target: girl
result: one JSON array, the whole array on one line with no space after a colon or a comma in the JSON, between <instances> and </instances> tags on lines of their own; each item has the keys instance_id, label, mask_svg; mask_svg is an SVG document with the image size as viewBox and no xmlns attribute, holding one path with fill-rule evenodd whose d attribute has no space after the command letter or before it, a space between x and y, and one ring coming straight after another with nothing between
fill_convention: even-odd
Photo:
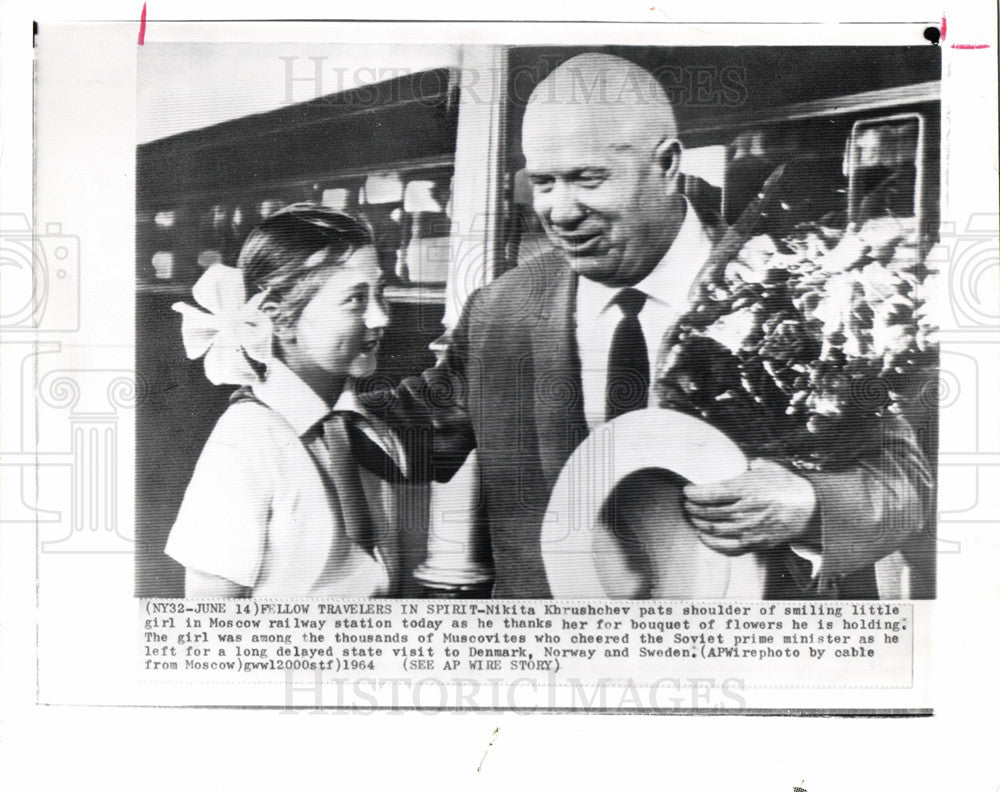
<instances>
[{"instance_id":1,"label":"girl","mask_svg":"<svg viewBox=\"0 0 1000 792\"><path fill-rule=\"evenodd\" d=\"M218 263L209 268L194 287L193 297L208 313L181 302L172 306L183 315L182 333L188 358L204 357L205 372L211 383L240 385L201 453L165 550L186 567L185 594L192 597L287 596L375 596L392 594L397 582L392 530L395 512L390 485L353 461L361 448L385 460L383 470L394 470L403 463L391 435L352 398L351 379L374 372L378 345L388 321L381 273L370 227L354 217L312 205L296 204L271 215L252 232L242 248L236 269Z\"/></svg>"}]
</instances>

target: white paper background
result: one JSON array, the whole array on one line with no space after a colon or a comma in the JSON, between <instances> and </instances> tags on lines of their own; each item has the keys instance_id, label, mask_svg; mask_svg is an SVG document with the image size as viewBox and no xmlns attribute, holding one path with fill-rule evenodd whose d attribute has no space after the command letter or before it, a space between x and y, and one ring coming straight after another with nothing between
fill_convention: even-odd
<instances>
[{"instance_id":1,"label":"white paper background","mask_svg":"<svg viewBox=\"0 0 1000 792\"><path fill-rule=\"evenodd\" d=\"M35 789L82 783L112 789L178 786L244 788L365 785L453 788L463 785L651 786L785 790L799 784L814 792L891 786L915 789L984 790L1000 785L995 759L996 712L998 520L997 333L954 329L944 346L972 358L978 379L979 413L942 418L942 505L941 536L957 551L939 557L939 596L935 606L933 719L710 717L388 713L361 716L267 711L48 706L36 705L37 668L77 646L79 660L49 667L69 691L114 690L124 682L99 654L133 653L132 559L127 555L47 560L45 595L67 616L52 645L36 652L35 543L33 527L5 519L0 525L0 708L0 781L7 789ZM60 221L64 232L80 236L82 315L102 315L101 326L89 323L84 345L63 344L61 353L81 366L131 367L135 60L140 3L66 5L14 3L3 7L1 211L32 215L30 19L40 19L42 37L53 20L120 19L121 25L79 24L47 34L60 40L38 67L42 109L60 117L38 141L38 223ZM478 18L617 18L637 23L604 29L550 24L536 27L420 25L385 28L254 25L206 29L206 38L327 41L350 33L362 40L593 42L646 41L651 44L784 43L902 43L940 19L941 9L926 3L839 3L832 7L690 7L579 5L556 10L537 2L476 8ZM948 34L944 51L946 144L943 214L963 225L971 213L996 212L996 7L987 1L948 7ZM146 41L193 37L193 26L166 27L164 19L345 15L398 19L415 13L403 4L351 8L284 2L279 7L224 3L178 3L150 6ZM3 336L3 450L17 449L24 386L19 341ZM714 26L691 24L748 17L755 12L772 21L909 21L909 25ZM996 316L996 256L978 284L984 315ZM425 16L458 19L471 11L458 3L422 8ZM952 50L949 43L989 43L988 50ZM949 438L961 441L949 457Z\"/></svg>"}]
</instances>

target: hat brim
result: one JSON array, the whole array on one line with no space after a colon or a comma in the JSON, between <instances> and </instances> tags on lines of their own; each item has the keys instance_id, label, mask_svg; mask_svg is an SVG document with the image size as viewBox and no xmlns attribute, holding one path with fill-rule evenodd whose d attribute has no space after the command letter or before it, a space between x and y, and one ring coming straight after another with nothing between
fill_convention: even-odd
<instances>
[{"instance_id":1,"label":"hat brim","mask_svg":"<svg viewBox=\"0 0 1000 792\"><path fill-rule=\"evenodd\" d=\"M754 553L728 557L704 545L684 513L682 489L685 483L707 484L732 478L747 470L747 458L727 436L703 421L675 411L653 408L635 411L595 428L570 457L555 484L542 525L541 550L551 592L557 599L691 599L732 598L758 599L763 595L764 565Z\"/></svg>"}]
</instances>

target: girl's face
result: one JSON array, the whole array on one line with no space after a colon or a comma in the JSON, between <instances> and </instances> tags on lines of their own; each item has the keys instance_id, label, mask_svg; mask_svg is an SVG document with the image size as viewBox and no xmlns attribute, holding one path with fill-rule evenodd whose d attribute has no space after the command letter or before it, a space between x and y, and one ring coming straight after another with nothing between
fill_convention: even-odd
<instances>
[{"instance_id":1,"label":"girl's face","mask_svg":"<svg viewBox=\"0 0 1000 792\"><path fill-rule=\"evenodd\" d=\"M341 265L335 268L326 282L304 308L293 328L294 340L286 352L288 366L302 374L340 376L363 377L374 372L378 345L388 321L387 305L383 296L384 280L374 246L366 246L357 250Z\"/></svg>"}]
</instances>

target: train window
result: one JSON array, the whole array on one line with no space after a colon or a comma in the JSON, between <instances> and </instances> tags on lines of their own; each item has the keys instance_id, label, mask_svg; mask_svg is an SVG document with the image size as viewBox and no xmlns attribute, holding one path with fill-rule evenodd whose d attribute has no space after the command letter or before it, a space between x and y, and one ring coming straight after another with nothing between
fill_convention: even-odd
<instances>
[{"instance_id":1,"label":"train window","mask_svg":"<svg viewBox=\"0 0 1000 792\"><path fill-rule=\"evenodd\" d=\"M350 191L346 188L337 187L322 190L321 203L325 206L336 211L343 211L348 209L350 205Z\"/></svg>"},{"instance_id":2,"label":"train window","mask_svg":"<svg viewBox=\"0 0 1000 792\"><path fill-rule=\"evenodd\" d=\"M159 251L154 253L151 259L151 264L153 268L155 278L162 280L168 280L173 278L174 272L174 254L168 251Z\"/></svg>"},{"instance_id":3,"label":"train window","mask_svg":"<svg viewBox=\"0 0 1000 792\"><path fill-rule=\"evenodd\" d=\"M450 248L450 220L448 214L451 188L449 180L414 179L407 183L404 191L402 208L408 232L402 251L402 265L406 279L416 283L445 283L448 276Z\"/></svg>"},{"instance_id":4,"label":"train window","mask_svg":"<svg viewBox=\"0 0 1000 792\"><path fill-rule=\"evenodd\" d=\"M848 219L847 203L848 181L844 168L845 145L850 133L850 121L844 119L807 118L774 122L756 129L734 132L729 145L723 216L731 224L759 192L766 179L778 165L785 164L784 176L776 188L775 202L761 221L761 231L780 237L793 232L795 228L812 224L841 229L845 227Z\"/></svg>"},{"instance_id":5,"label":"train window","mask_svg":"<svg viewBox=\"0 0 1000 792\"><path fill-rule=\"evenodd\" d=\"M227 206L219 205L214 205L211 209L211 227L216 230L222 230L225 226L228 214Z\"/></svg>"},{"instance_id":6,"label":"train window","mask_svg":"<svg viewBox=\"0 0 1000 792\"><path fill-rule=\"evenodd\" d=\"M403 184L399 172L389 172L387 173L373 173L368 176L363 187L364 193L364 203L373 204L386 204L401 203L403 195Z\"/></svg>"},{"instance_id":7,"label":"train window","mask_svg":"<svg viewBox=\"0 0 1000 792\"><path fill-rule=\"evenodd\" d=\"M418 179L407 182L403 197L403 207L406 212L412 214L444 214L449 191L449 185L425 179Z\"/></svg>"},{"instance_id":8,"label":"train window","mask_svg":"<svg viewBox=\"0 0 1000 792\"><path fill-rule=\"evenodd\" d=\"M154 222L157 227L165 229L173 227L176 221L176 212L173 210L164 210L155 213L154 218Z\"/></svg>"},{"instance_id":9,"label":"train window","mask_svg":"<svg viewBox=\"0 0 1000 792\"><path fill-rule=\"evenodd\" d=\"M861 223L875 217L888 216L900 218L914 218L918 225L923 185L923 159L921 155L924 133L923 117L916 112L856 122L852 129L845 158L849 184L849 215L852 221Z\"/></svg>"}]
</instances>

